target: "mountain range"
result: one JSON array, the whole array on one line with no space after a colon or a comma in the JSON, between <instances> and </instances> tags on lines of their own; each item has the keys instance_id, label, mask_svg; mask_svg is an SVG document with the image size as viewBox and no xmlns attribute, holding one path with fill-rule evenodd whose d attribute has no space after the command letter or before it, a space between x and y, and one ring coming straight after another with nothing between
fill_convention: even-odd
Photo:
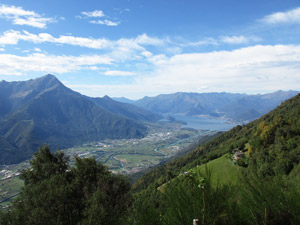
<instances>
[{"instance_id":1,"label":"mountain range","mask_svg":"<svg viewBox=\"0 0 300 225\"><path fill-rule=\"evenodd\" d=\"M18 82L0 82L0 142L1 146L0 151L0 164L7 164L19 162L25 159L30 158L40 145L48 144L54 149L60 149L91 141L104 140L102 139L139 138L144 137L147 132L147 128L144 123L159 120L160 116L134 106L114 101L108 97L100 98L91 98L77 93L66 87L53 75L47 75L33 80Z\"/></svg>"},{"instance_id":2,"label":"mountain range","mask_svg":"<svg viewBox=\"0 0 300 225\"><path fill-rule=\"evenodd\" d=\"M135 105L155 113L162 114L178 114L190 116L205 115L216 117L222 117L235 122L246 123L262 116L278 106L282 102L294 96L300 92L297 91L277 91L273 93L253 95L226 93L188 93L180 92L172 94L164 94L153 97L145 97L131 103ZM122 98L117 98L118 101L130 102L130 100Z\"/></svg>"},{"instance_id":3,"label":"mountain range","mask_svg":"<svg viewBox=\"0 0 300 225\"><path fill-rule=\"evenodd\" d=\"M159 121L164 115L181 114L192 116L199 115L207 115L215 117L224 117L236 121L248 122L266 113L277 106L283 101L297 94L297 91L280 91L263 95L254 95L223 93L178 93L148 97L135 101L122 98L115 100L107 96L100 98L94 98L82 95L66 87L54 75L47 75L42 77L26 81L10 82L0 81L0 164L8 164L20 162L31 157L40 145L47 144L53 149L62 149L92 141L108 139L135 138L143 138L147 133L147 125Z\"/></svg>"}]
</instances>

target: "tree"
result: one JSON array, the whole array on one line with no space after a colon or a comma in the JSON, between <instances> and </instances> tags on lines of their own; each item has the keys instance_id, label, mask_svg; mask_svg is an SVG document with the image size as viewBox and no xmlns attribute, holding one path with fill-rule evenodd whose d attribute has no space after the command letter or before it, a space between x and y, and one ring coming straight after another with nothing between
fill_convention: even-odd
<instances>
[{"instance_id":1,"label":"tree","mask_svg":"<svg viewBox=\"0 0 300 225\"><path fill-rule=\"evenodd\" d=\"M80 224L103 224L108 225L117 223L124 213L131 201L129 192L130 186L127 180L122 176L112 174L107 168L92 158L82 159L76 158L74 167L69 169L69 158L65 156L63 152L57 152L52 154L48 146L43 146L35 155L31 163L31 168L23 171L21 177L25 181L25 185L18 198L14 203L12 209L1 218L4 224L22 225L53 224L69 225Z\"/></svg>"}]
</instances>

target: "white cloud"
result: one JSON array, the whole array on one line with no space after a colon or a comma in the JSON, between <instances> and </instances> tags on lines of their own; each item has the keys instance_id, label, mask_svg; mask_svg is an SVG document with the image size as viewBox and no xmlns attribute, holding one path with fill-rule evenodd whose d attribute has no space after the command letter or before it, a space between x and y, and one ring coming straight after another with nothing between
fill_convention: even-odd
<instances>
[{"instance_id":1,"label":"white cloud","mask_svg":"<svg viewBox=\"0 0 300 225\"><path fill-rule=\"evenodd\" d=\"M140 35L135 38L128 39L126 38L122 38L118 40L112 40L101 38L96 39L92 38L79 37L68 35L62 35L58 37L55 37L48 33L42 33L36 34L30 33L24 30L22 32L14 30L9 30L4 32L2 36L0 36L0 45L4 46L7 45L16 45L20 41L24 41L31 42L37 44L42 43L65 44L76 46L84 47L94 49L102 50L117 60L137 59L142 56L146 57L150 57L152 53L146 50L145 46L152 45L150 46L159 47L160 52L164 49L170 53L175 54L181 52L181 48L168 48L169 40L167 39L161 39L154 37L150 37L146 34Z\"/></svg>"},{"instance_id":2,"label":"white cloud","mask_svg":"<svg viewBox=\"0 0 300 225\"><path fill-rule=\"evenodd\" d=\"M96 11L84 12L86 11L80 13L83 15L89 17L104 17L105 15L102 10L94 10Z\"/></svg>"},{"instance_id":3,"label":"white cloud","mask_svg":"<svg viewBox=\"0 0 300 225\"><path fill-rule=\"evenodd\" d=\"M300 84L300 45L280 45L270 46L257 45L230 51L217 51L205 53L181 54L169 58L163 55L159 55L150 57L155 69L151 72L142 74L138 73L133 84L115 85L81 85L73 88L87 95L96 96L106 95L113 96L123 96L135 99L141 98L146 95L153 96L164 93L172 93L180 91L187 92L219 92L224 91L228 92L251 93L264 93L279 90L279 89L286 90L292 89L299 90Z\"/></svg>"},{"instance_id":4,"label":"white cloud","mask_svg":"<svg viewBox=\"0 0 300 225\"><path fill-rule=\"evenodd\" d=\"M152 45L157 46L162 45L167 41L165 40L153 37L149 37L147 34L143 34L141 35L140 35L135 38L135 42L138 44L147 45Z\"/></svg>"},{"instance_id":5,"label":"white cloud","mask_svg":"<svg viewBox=\"0 0 300 225\"><path fill-rule=\"evenodd\" d=\"M5 51L5 49L4 48L0 48L0 51Z\"/></svg>"},{"instance_id":6,"label":"white cloud","mask_svg":"<svg viewBox=\"0 0 300 225\"><path fill-rule=\"evenodd\" d=\"M261 20L263 23L272 24L292 23L300 23L300 7L284 12L277 12L266 16L262 19Z\"/></svg>"},{"instance_id":7,"label":"white cloud","mask_svg":"<svg viewBox=\"0 0 300 225\"><path fill-rule=\"evenodd\" d=\"M59 44L67 44L84 47L92 48L97 49L101 49L106 48L112 45L112 42L106 39L98 39L88 38L69 36L62 35L57 38L56 38L51 35L47 33L41 33L37 35L24 31L23 32L12 30L8 30L10 31L5 31L3 35L1 36L0 37L0 45L15 44L17 44L19 40L26 41L27 41L35 43L42 43L47 42Z\"/></svg>"},{"instance_id":8,"label":"white cloud","mask_svg":"<svg viewBox=\"0 0 300 225\"><path fill-rule=\"evenodd\" d=\"M40 28L46 28L47 24L51 23L56 22L55 19L51 18L45 18L38 14L33 11L29 11L25 10L21 7L2 5L0 7L0 17L2 17L8 20L12 21L13 24L20 25L25 25Z\"/></svg>"},{"instance_id":9,"label":"white cloud","mask_svg":"<svg viewBox=\"0 0 300 225\"><path fill-rule=\"evenodd\" d=\"M244 37L246 36L240 35L238 36L223 36L220 38L221 42L229 44L248 44L250 42L256 42L261 41L261 38L254 36Z\"/></svg>"},{"instance_id":10,"label":"white cloud","mask_svg":"<svg viewBox=\"0 0 300 225\"><path fill-rule=\"evenodd\" d=\"M160 89L167 92L184 91L196 91L199 87L206 86L208 91L246 92L268 90L277 90L286 87L290 89L299 89L300 81L300 46L288 45L264 46L259 45L231 51L223 51L203 53L185 54L176 55L172 57L168 58L164 56L155 56L151 58L156 68L151 75L139 78L138 84L148 84L149 88L155 88L158 94Z\"/></svg>"},{"instance_id":11,"label":"white cloud","mask_svg":"<svg viewBox=\"0 0 300 225\"><path fill-rule=\"evenodd\" d=\"M148 51L144 51L140 53L142 54L140 55L142 55L147 58L151 57L152 56L154 55L150 52Z\"/></svg>"},{"instance_id":12,"label":"white cloud","mask_svg":"<svg viewBox=\"0 0 300 225\"><path fill-rule=\"evenodd\" d=\"M223 36L225 37L221 37L221 41L225 43L232 44L244 44L249 42L248 38L247 38L244 36L234 36L228 37L230 36Z\"/></svg>"},{"instance_id":13,"label":"white cloud","mask_svg":"<svg viewBox=\"0 0 300 225\"><path fill-rule=\"evenodd\" d=\"M51 18L41 18L29 17L27 18L15 18L14 20L14 24L19 25L26 25L39 28L45 28L47 24L52 22L55 21Z\"/></svg>"},{"instance_id":14,"label":"white cloud","mask_svg":"<svg viewBox=\"0 0 300 225\"><path fill-rule=\"evenodd\" d=\"M137 74L135 72L125 71L124 71L111 70L109 71L104 72L104 75L109 76L133 76Z\"/></svg>"},{"instance_id":15,"label":"white cloud","mask_svg":"<svg viewBox=\"0 0 300 225\"><path fill-rule=\"evenodd\" d=\"M107 17L102 10L94 10L96 11L85 12L85 11L80 13L86 17L78 16L77 17L82 19L85 18L94 18ZM122 22L118 21L113 21L106 19L102 19L104 20L90 20L89 23L93 24L97 24L109 26L117 26Z\"/></svg>"},{"instance_id":16,"label":"white cloud","mask_svg":"<svg viewBox=\"0 0 300 225\"><path fill-rule=\"evenodd\" d=\"M186 42L180 44L180 46L185 47L190 47L188 46L195 47L206 45L217 45L219 44L217 40L213 38L205 38L205 39L198 41L192 42L188 41L184 41Z\"/></svg>"},{"instance_id":17,"label":"white cloud","mask_svg":"<svg viewBox=\"0 0 300 225\"><path fill-rule=\"evenodd\" d=\"M114 60L107 56L95 55L68 56L63 55L59 56L55 55L50 55L39 53L29 55L25 56L20 56L8 54L0 54L0 75L20 75L26 72L56 73L59 74L64 73L73 72L86 69L86 67L92 67L101 64L110 65Z\"/></svg>"},{"instance_id":18,"label":"white cloud","mask_svg":"<svg viewBox=\"0 0 300 225\"><path fill-rule=\"evenodd\" d=\"M119 22L114 22L106 19L104 20L95 20L97 21L93 20L89 22L93 24L98 24L110 26L117 26L121 23Z\"/></svg>"},{"instance_id":19,"label":"white cloud","mask_svg":"<svg viewBox=\"0 0 300 225\"><path fill-rule=\"evenodd\" d=\"M0 15L6 16L10 17L10 16L14 17L25 16L32 16L37 17L40 16L36 13L32 11L27 11L23 9L21 8L23 7L9 6L5 5L1 5L0 8Z\"/></svg>"}]
</instances>

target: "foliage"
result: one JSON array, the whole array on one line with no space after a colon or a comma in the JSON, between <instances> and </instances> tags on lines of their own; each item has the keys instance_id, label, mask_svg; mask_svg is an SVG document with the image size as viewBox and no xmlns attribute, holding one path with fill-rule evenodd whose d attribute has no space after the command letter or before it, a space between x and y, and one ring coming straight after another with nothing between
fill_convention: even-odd
<instances>
[{"instance_id":1,"label":"foliage","mask_svg":"<svg viewBox=\"0 0 300 225\"><path fill-rule=\"evenodd\" d=\"M276 174L283 174L288 175L298 164L300 160L300 94L283 103L277 108L261 118L246 125L241 126L237 126L225 133L219 134L212 140L198 146L195 150L183 157L166 164L154 170L142 177L133 184L133 190L138 191L145 189L152 183L157 187L167 182L171 179L167 176L167 171L172 171L173 176L177 176L181 173L193 168L198 165L201 165L220 157L226 153L231 152L233 148L238 148L242 150L248 150L250 156L244 163L248 165L249 170L254 170L265 176L273 176Z\"/></svg>"},{"instance_id":2,"label":"foliage","mask_svg":"<svg viewBox=\"0 0 300 225\"><path fill-rule=\"evenodd\" d=\"M47 146L39 148L39 151L31 162L31 168L23 171L21 178L25 180L25 185L18 198L14 203L12 208L2 218L2 224L12 224L16 225L21 224L27 225L34 224L116 224L125 212L131 202L131 198L129 192L130 188L129 184L125 178L119 175L114 175L108 171L108 169L91 158L84 159L76 158L75 167L71 169L68 168L68 158L61 152L52 154Z\"/></svg>"},{"instance_id":3,"label":"foliage","mask_svg":"<svg viewBox=\"0 0 300 225\"><path fill-rule=\"evenodd\" d=\"M247 125L238 126L208 142L199 146L191 153L155 169L138 180L133 185L133 189L137 194L131 210L137 211L136 202L139 202L138 207L143 210L150 201L157 196L157 192L161 192L162 197L158 198L156 204L150 204L155 216L154 220L140 212L139 217L148 219L146 224L191 224L193 218L197 217L201 224L262 224L266 225L289 224L300 224L300 195L299 174L300 146L300 94L281 104L281 106L259 119ZM204 189L198 189L199 179L204 176L198 175L191 179L184 175L186 171L202 171L194 170L196 166L205 164L217 166L215 162L222 162L215 159L233 150L234 147L247 152L244 163L249 166L240 170L240 177L234 187L227 183L219 184L206 175ZM205 204L205 214L202 212Z\"/></svg>"},{"instance_id":4,"label":"foliage","mask_svg":"<svg viewBox=\"0 0 300 225\"><path fill-rule=\"evenodd\" d=\"M300 188L299 184L282 176L276 176L265 180L262 176L255 173L253 173L249 176L245 177L242 182L243 186L241 190L242 197L239 206L249 213L247 213L248 220L250 224L272 224L277 225L300 224Z\"/></svg>"}]
</instances>

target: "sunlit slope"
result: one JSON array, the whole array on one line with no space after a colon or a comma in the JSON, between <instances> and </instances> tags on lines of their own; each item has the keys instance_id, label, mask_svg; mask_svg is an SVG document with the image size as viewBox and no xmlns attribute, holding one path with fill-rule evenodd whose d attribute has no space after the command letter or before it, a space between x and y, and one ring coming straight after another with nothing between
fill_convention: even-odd
<instances>
[{"instance_id":1,"label":"sunlit slope","mask_svg":"<svg viewBox=\"0 0 300 225\"><path fill-rule=\"evenodd\" d=\"M181 158L167 164L162 167L150 172L136 182L132 187L136 190L146 189L151 184L157 187L162 185L180 174L190 170L198 166L202 169L207 162L215 170L214 172L220 181L234 179L235 176L226 175L226 170L228 170L228 174L234 174L233 165L230 165L230 160L226 162L226 154L236 148L246 150L248 169L255 170L260 174L264 176L273 176L279 174L299 176L299 170L298 166L300 159L300 94L284 102L278 107L261 118L243 126L238 126L206 143L200 145L193 151L189 154ZM218 173L224 170L225 175ZM225 160L223 164L221 160Z\"/></svg>"}]
</instances>

